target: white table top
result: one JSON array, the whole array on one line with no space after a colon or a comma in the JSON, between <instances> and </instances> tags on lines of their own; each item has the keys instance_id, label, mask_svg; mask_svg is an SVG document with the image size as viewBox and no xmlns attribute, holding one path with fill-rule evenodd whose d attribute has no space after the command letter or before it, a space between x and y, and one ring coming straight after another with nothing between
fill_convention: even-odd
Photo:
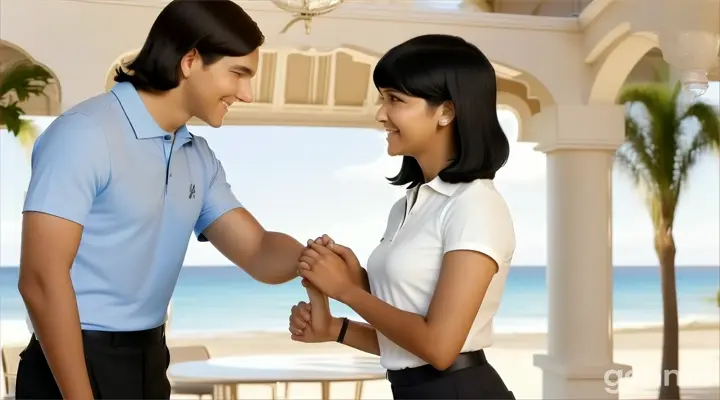
<instances>
[{"instance_id":1,"label":"white table top","mask_svg":"<svg viewBox=\"0 0 720 400\"><path fill-rule=\"evenodd\" d=\"M207 360L178 363L171 365L168 371L169 377L175 382L199 382L219 384L262 383L288 382L353 381L384 379L386 371L379 363L379 357L373 356L358 356L338 354L297 354L295 355L267 355L213 358Z\"/></svg>"}]
</instances>

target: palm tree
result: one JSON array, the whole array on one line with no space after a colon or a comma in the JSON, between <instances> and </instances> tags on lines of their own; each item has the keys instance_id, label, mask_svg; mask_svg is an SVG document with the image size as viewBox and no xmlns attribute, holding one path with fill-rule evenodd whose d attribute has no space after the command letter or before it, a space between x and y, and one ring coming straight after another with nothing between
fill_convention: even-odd
<instances>
[{"instance_id":1,"label":"palm tree","mask_svg":"<svg viewBox=\"0 0 720 400\"><path fill-rule=\"evenodd\" d=\"M32 96L39 96L44 95L44 91L47 85L52 79L52 75L46 69L27 60L24 60L0 67L0 126L4 126L20 140L26 148L31 147L37 133L31 122L22 118L26 114L19 105L26 101Z\"/></svg>"},{"instance_id":2,"label":"palm tree","mask_svg":"<svg viewBox=\"0 0 720 400\"><path fill-rule=\"evenodd\" d=\"M661 382L659 394L660 399L680 399L680 393L676 373L679 367L679 329L675 271L676 247L673 236L673 228L676 209L689 172L701 154L712 149L720 137L720 122L717 111L710 105L698 102L686 106L680 99L680 86L676 86L674 90L664 85L643 85L625 88L619 97L618 102L629 106L626 118L626 142L617 150L616 161L632 178L645 194L649 212L654 228L654 246L660 265L663 312L663 346ZM692 119L698 123L699 129L691 132L683 124ZM644 117L638 117L635 112L638 105L644 109Z\"/></svg>"}]
</instances>

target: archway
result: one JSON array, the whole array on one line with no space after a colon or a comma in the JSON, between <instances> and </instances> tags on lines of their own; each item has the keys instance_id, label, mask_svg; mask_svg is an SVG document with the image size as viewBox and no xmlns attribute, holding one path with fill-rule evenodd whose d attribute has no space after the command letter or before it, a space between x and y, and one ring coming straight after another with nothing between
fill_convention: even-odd
<instances>
[{"instance_id":1,"label":"archway","mask_svg":"<svg viewBox=\"0 0 720 400\"><path fill-rule=\"evenodd\" d=\"M19 104L20 108L29 116L55 116L59 114L61 110L61 86L56 74L47 66L39 62L21 48L7 41L0 40L0 69L18 61L27 60L44 68L55 78L47 85L44 92L44 96L32 96L26 101Z\"/></svg>"},{"instance_id":2,"label":"archway","mask_svg":"<svg viewBox=\"0 0 720 400\"><path fill-rule=\"evenodd\" d=\"M603 60L598 69L591 88L588 99L588 104L603 103L614 103L618 94L625 83L628 77L641 59L645 56L654 48L658 48L658 40L656 34L648 32L639 32L631 35L625 38L609 51L608 56Z\"/></svg>"}]
</instances>

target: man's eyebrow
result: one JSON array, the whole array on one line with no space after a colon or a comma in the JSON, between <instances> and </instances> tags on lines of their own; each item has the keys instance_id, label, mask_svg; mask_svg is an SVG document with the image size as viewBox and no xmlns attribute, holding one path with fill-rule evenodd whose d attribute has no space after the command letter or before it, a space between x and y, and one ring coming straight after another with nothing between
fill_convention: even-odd
<instances>
[{"instance_id":1,"label":"man's eyebrow","mask_svg":"<svg viewBox=\"0 0 720 400\"><path fill-rule=\"evenodd\" d=\"M253 76L255 75L255 71L245 66L237 65L235 65L229 68L232 70L235 70L233 71L244 73Z\"/></svg>"}]
</instances>

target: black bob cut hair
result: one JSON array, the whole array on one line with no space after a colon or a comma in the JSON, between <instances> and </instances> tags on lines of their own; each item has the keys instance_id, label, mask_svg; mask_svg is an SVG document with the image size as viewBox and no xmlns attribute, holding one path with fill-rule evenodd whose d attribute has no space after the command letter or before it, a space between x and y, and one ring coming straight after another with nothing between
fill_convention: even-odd
<instances>
[{"instance_id":1,"label":"black bob cut hair","mask_svg":"<svg viewBox=\"0 0 720 400\"><path fill-rule=\"evenodd\" d=\"M455 110L455 117L452 125L456 151L455 157L449 165L439 173L440 180L450 183L464 183L479 179L494 179L496 173L509 159L509 141L500 124L497 114L497 88L495 71L489 60L478 48L460 37L438 34L429 34L413 38L389 50L378 62L373 73L374 83L377 89L392 89L410 96L424 99L430 107L436 107L446 102L451 102ZM409 184L408 189L426 182L419 163L412 157L404 156L399 174L387 180L397 186Z\"/></svg>"},{"instance_id":2,"label":"black bob cut hair","mask_svg":"<svg viewBox=\"0 0 720 400\"><path fill-rule=\"evenodd\" d=\"M265 39L256 22L238 5L231 0L173 0L161 11L152 26L144 45L133 61L128 64L125 71L122 67L116 69L115 82L131 82L137 89L153 92L167 91L177 87L180 82L180 64L182 57L195 48L206 65L210 65L225 56L238 57L246 56L262 45Z\"/></svg>"}]
</instances>

